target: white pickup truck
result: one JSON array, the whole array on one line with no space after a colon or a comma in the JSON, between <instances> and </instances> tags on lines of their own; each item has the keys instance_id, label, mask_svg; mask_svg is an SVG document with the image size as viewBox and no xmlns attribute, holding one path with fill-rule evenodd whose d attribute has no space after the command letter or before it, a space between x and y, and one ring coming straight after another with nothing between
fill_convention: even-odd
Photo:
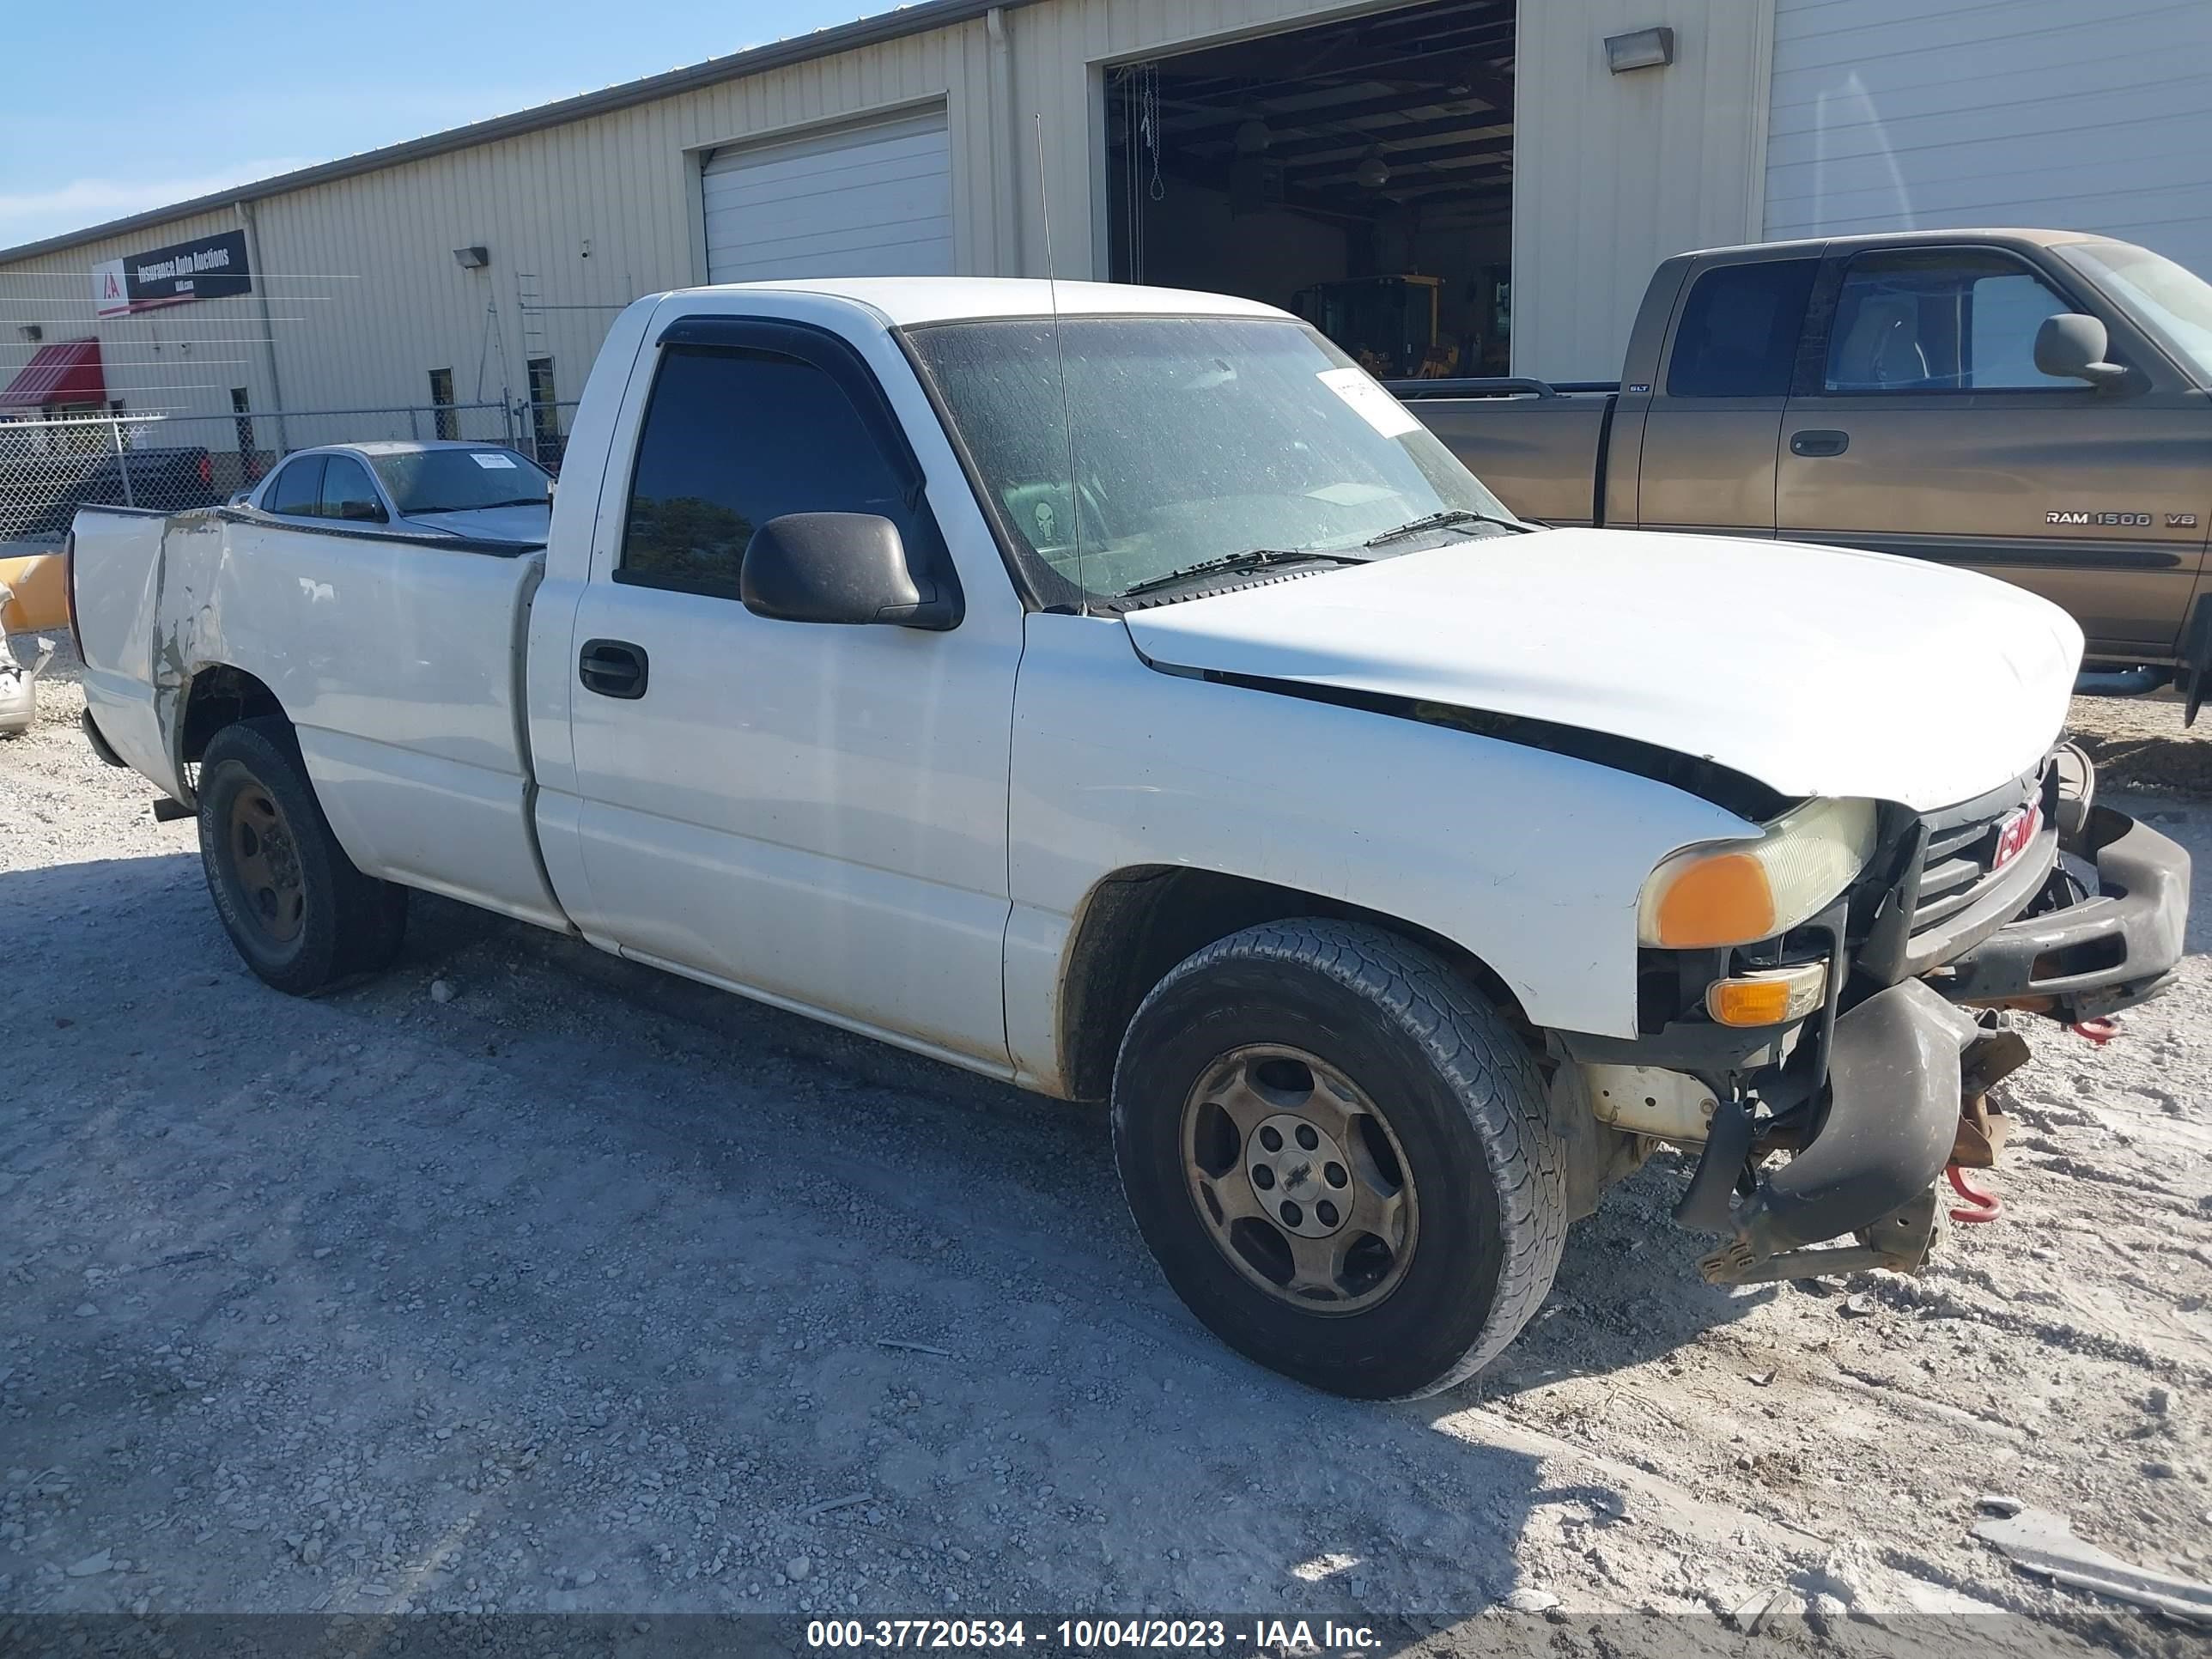
<instances>
[{"instance_id":1,"label":"white pickup truck","mask_svg":"<svg viewBox=\"0 0 2212 1659\"><path fill-rule=\"evenodd\" d=\"M543 550L218 507L169 517L88 507L69 550L93 744L196 817L212 900L246 963L277 989L307 994L394 961L410 888L443 894L1059 1097L1110 1098L1115 1154L1135 1220L1176 1291L1220 1337L1268 1366L1346 1395L1402 1397L1449 1386L1498 1352L1541 1304L1571 1222L1662 1143L1695 1156L1679 1217L1717 1237L1704 1270L1724 1283L1921 1263L1940 1233L1939 1179L1993 1152L1987 1087L2025 1052L1994 1008L2087 1018L2152 995L2180 955L2188 864L2172 842L2092 799L2087 763L2058 744L2082 635L2055 605L1979 575L1866 552L1522 524L1344 354L1296 319L1237 300L1119 286L890 279L693 289L641 299L613 326L581 403Z\"/></svg>"}]
</instances>

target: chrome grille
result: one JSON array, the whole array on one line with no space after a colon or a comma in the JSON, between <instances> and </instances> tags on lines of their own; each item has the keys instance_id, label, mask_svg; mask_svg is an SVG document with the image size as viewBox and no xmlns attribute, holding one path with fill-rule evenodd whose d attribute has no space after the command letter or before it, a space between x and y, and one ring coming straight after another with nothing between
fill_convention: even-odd
<instances>
[{"instance_id":1,"label":"chrome grille","mask_svg":"<svg viewBox=\"0 0 2212 1659\"><path fill-rule=\"evenodd\" d=\"M2047 767L2040 779L2027 780L1998 795L1924 817L1927 842L1910 932L1916 940L1972 907L1999 878L2012 872L2018 860L2008 863L2002 871L1995 867L2001 830L2015 811L2049 797L2049 783L2055 775ZM2039 856L2033 845L2018 855L2029 860ZM2039 831L2039 844L2051 834L2047 822Z\"/></svg>"}]
</instances>

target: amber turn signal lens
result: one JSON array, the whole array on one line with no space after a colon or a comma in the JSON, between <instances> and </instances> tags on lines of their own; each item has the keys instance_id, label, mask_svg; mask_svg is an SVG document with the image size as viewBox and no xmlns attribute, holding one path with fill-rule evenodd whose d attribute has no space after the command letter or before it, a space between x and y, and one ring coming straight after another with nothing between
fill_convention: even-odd
<instances>
[{"instance_id":1,"label":"amber turn signal lens","mask_svg":"<svg viewBox=\"0 0 2212 1659\"><path fill-rule=\"evenodd\" d=\"M1757 858L1745 852L1720 854L1688 865L1670 882L1657 908L1657 933L1667 947L1679 949L1732 945L1766 938L1775 933L1773 901L1765 867Z\"/></svg>"},{"instance_id":2,"label":"amber turn signal lens","mask_svg":"<svg viewBox=\"0 0 2212 1659\"><path fill-rule=\"evenodd\" d=\"M1707 1011L1717 1023L1735 1027L1759 1027L1782 1024L1809 1014L1820 1006L1826 989L1826 970L1824 963L1815 963L1784 969L1736 976L1715 981L1708 988L1705 999Z\"/></svg>"}]
</instances>

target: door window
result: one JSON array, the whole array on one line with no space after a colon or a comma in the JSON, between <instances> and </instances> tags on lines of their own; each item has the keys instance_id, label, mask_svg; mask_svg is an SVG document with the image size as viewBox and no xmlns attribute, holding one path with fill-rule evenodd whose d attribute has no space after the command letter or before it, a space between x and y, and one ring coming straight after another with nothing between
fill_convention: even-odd
<instances>
[{"instance_id":1,"label":"door window","mask_svg":"<svg viewBox=\"0 0 2212 1659\"><path fill-rule=\"evenodd\" d=\"M381 502L365 465L349 456L333 455L327 458L320 493L320 515L339 520L380 522L386 518Z\"/></svg>"},{"instance_id":2,"label":"door window","mask_svg":"<svg viewBox=\"0 0 2212 1659\"><path fill-rule=\"evenodd\" d=\"M1669 362L1667 392L1670 398L1782 397L1790 390L1802 324L1818 263L1817 259L1765 261L1716 268L1698 277L1683 309Z\"/></svg>"},{"instance_id":3,"label":"door window","mask_svg":"<svg viewBox=\"0 0 2212 1659\"><path fill-rule=\"evenodd\" d=\"M1863 255L1850 263L1838 295L1823 384L1831 392L2005 390L2057 387L2082 390L2080 380L2043 374L2034 365L2034 339L2046 318L2075 308L2044 280L2014 258L1990 251L1929 250Z\"/></svg>"},{"instance_id":4,"label":"door window","mask_svg":"<svg viewBox=\"0 0 2212 1659\"><path fill-rule=\"evenodd\" d=\"M910 550L922 546L902 482L837 382L820 368L780 354L726 348L665 347L644 421L631 483L618 580L736 599L741 559L754 531L772 518L795 512L838 511L883 516L896 524Z\"/></svg>"},{"instance_id":5,"label":"door window","mask_svg":"<svg viewBox=\"0 0 2212 1659\"><path fill-rule=\"evenodd\" d=\"M326 457L317 454L289 462L271 483L262 504L269 513L297 516L319 515L322 478Z\"/></svg>"}]
</instances>

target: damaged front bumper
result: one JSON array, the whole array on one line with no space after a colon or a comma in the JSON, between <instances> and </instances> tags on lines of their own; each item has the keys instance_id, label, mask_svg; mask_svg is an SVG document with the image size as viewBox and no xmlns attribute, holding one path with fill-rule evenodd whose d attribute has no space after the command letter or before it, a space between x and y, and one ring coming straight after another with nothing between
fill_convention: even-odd
<instances>
[{"instance_id":1,"label":"damaged front bumper","mask_svg":"<svg viewBox=\"0 0 2212 1659\"><path fill-rule=\"evenodd\" d=\"M2097 892L2087 897L2070 890L2071 875L2057 870L2035 907L1960 957L1938 967L1929 976L1947 998L1958 1002L2045 1012L2068 1023L2110 1014L2148 1000L2165 988L2184 951L2191 865L2186 851L2169 838L2118 811L2090 805L2075 834L2061 838L2061 850L2094 864Z\"/></svg>"},{"instance_id":2,"label":"damaged front bumper","mask_svg":"<svg viewBox=\"0 0 2212 1659\"><path fill-rule=\"evenodd\" d=\"M2189 899L2190 859L2174 842L2122 813L2081 800L2062 827L2060 850L2094 866L2094 887L2058 867L2022 915L1927 974L1868 995L1834 1021L1824 1088L1806 1129L1755 1117L1746 1098L1721 1099L1713 1111L1703 1158L1675 1217L1686 1226L1727 1237L1699 1265L1711 1282L1762 1282L1879 1267L1910 1272L1925 1261L1945 1218L1936 1185L1949 1164L1988 1164L2002 1130L1983 1101L1990 1085L2026 1060L2025 1042L2000 1026L1996 1009L2027 1010L2070 1023L2141 1003L2166 987L2182 953ZM1766 1152L1792 1151L1789 1160L1753 1173Z\"/></svg>"},{"instance_id":3,"label":"damaged front bumper","mask_svg":"<svg viewBox=\"0 0 2212 1659\"><path fill-rule=\"evenodd\" d=\"M1954 1158L1969 1072L1992 1071L1984 1047L2002 1044L2007 1034L1986 1029L1920 981L1909 981L1869 997L1837 1021L1830 1058L1828 1097L1819 1127L1787 1162L1759 1179L1741 1204L1731 1199L1759 1142L1759 1130L1740 1101L1716 1117L1705 1156L1676 1218L1693 1229L1729 1233L1729 1242L1701 1261L1701 1272L1712 1282L1759 1282L1877 1267L1908 1270L1921 1265L1941 1220L1934 1184ZM1856 1244L1810 1248L1846 1234L1856 1235Z\"/></svg>"}]
</instances>

